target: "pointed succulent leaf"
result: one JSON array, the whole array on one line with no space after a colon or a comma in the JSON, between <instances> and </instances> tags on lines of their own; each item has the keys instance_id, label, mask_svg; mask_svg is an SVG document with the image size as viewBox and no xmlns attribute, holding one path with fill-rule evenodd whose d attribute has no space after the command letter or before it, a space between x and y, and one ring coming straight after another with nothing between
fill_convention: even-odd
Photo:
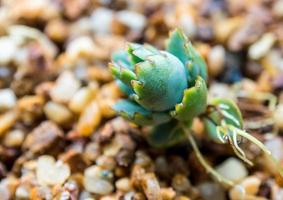
<instances>
[{"instance_id":1,"label":"pointed succulent leaf","mask_svg":"<svg viewBox=\"0 0 283 200\"><path fill-rule=\"evenodd\" d=\"M150 56L158 54L160 54L160 51L158 50L154 47L148 44L146 44L132 51L132 54L141 59L142 60L146 60L147 57Z\"/></svg>"},{"instance_id":2,"label":"pointed succulent leaf","mask_svg":"<svg viewBox=\"0 0 283 200\"><path fill-rule=\"evenodd\" d=\"M145 108L149 110L156 111L166 111L172 109L175 105L181 101L183 95L183 91L187 88L187 81L184 68L182 63L173 55L169 53L165 52L160 52L160 54L156 54L148 57L144 62L139 63L135 65L135 70L137 77L138 81L132 81L132 86L137 96L136 101Z\"/></svg>"},{"instance_id":3,"label":"pointed succulent leaf","mask_svg":"<svg viewBox=\"0 0 283 200\"><path fill-rule=\"evenodd\" d=\"M166 50L174 55L179 58L182 62L184 64L189 83L189 86L193 86L197 77L197 76L201 76L205 81L207 80L207 76L206 65L203 59L195 49L182 30L178 29L177 29L172 32L171 32L166 44Z\"/></svg>"},{"instance_id":4,"label":"pointed succulent leaf","mask_svg":"<svg viewBox=\"0 0 283 200\"><path fill-rule=\"evenodd\" d=\"M129 43L128 46L127 50L129 57L130 60L133 65L137 63L142 62L143 60L134 54L133 53L135 50L141 47L142 47L142 45L134 43Z\"/></svg>"},{"instance_id":5,"label":"pointed succulent leaf","mask_svg":"<svg viewBox=\"0 0 283 200\"><path fill-rule=\"evenodd\" d=\"M133 93L134 95L134 93L133 89L125 84L121 81L120 80L116 80L116 82L118 86L122 92L124 94L128 96L131 96Z\"/></svg>"},{"instance_id":6,"label":"pointed succulent leaf","mask_svg":"<svg viewBox=\"0 0 283 200\"><path fill-rule=\"evenodd\" d=\"M145 109L134 102L127 100L120 100L114 105L113 109L119 114L123 117L139 125L155 125L168 122L171 119L169 115L165 113L154 113Z\"/></svg>"},{"instance_id":7,"label":"pointed succulent leaf","mask_svg":"<svg viewBox=\"0 0 283 200\"><path fill-rule=\"evenodd\" d=\"M175 120L173 120L169 122L164 124L159 125L153 128L149 134L147 135L147 139L149 143L153 146L157 148L164 148L172 146L187 140L185 140L186 136L181 127L179 125L178 127L178 122Z\"/></svg>"},{"instance_id":8,"label":"pointed succulent leaf","mask_svg":"<svg viewBox=\"0 0 283 200\"><path fill-rule=\"evenodd\" d=\"M212 107L212 111L209 112L208 116L204 118L204 123L206 131L210 137L212 139L217 142L220 142L216 129L216 127L222 125L221 123L228 124L226 125L231 125L237 128L242 128L243 126L243 121L241 113L238 107L233 101L229 99L215 98L211 103Z\"/></svg>"},{"instance_id":9,"label":"pointed succulent leaf","mask_svg":"<svg viewBox=\"0 0 283 200\"><path fill-rule=\"evenodd\" d=\"M189 56L190 58L188 64L187 62L187 67L189 71L189 84L190 86L194 84L195 79L199 76L201 76L206 82L207 80L207 68L204 60L200 55L195 49L191 43L190 41L187 45L187 46L189 52Z\"/></svg>"},{"instance_id":10,"label":"pointed succulent leaf","mask_svg":"<svg viewBox=\"0 0 283 200\"><path fill-rule=\"evenodd\" d=\"M112 54L112 59L111 57L112 62L118 64L116 65L120 65L131 70L133 70L134 67L133 66L130 62L129 60L128 53L124 51L117 51Z\"/></svg>"},{"instance_id":11,"label":"pointed succulent leaf","mask_svg":"<svg viewBox=\"0 0 283 200\"><path fill-rule=\"evenodd\" d=\"M135 73L129 69L118 65L114 63L110 63L109 65L112 73L115 77L115 78L120 80L125 84L128 86L131 86L131 82L132 80L136 80L137 78Z\"/></svg>"},{"instance_id":12,"label":"pointed succulent leaf","mask_svg":"<svg viewBox=\"0 0 283 200\"><path fill-rule=\"evenodd\" d=\"M175 106L175 110L171 112L171 115L175 118L181 121L191 121L192 119L205 111L207 103L207 89L205 81L200 76L196 79L195 84L195 86L185 90L182 102L180 103Z\"/></svg>"},{"instance_id":13,"label":"pointed succulent leaf","mask_svg":"<svg viewBox=\"0 0 283 200\"><path fill-rule=\"evenodd\" d=\"M189 58L189 52L187 47L186 46L188 42L188 40L185 34L179 29L177 29L169 33L169 38L166 42L166 51L174 55L186 66L187 63ZM187 72L185 73L188 73L188 70L186 69Z\"/></svg>"}]
</instances>

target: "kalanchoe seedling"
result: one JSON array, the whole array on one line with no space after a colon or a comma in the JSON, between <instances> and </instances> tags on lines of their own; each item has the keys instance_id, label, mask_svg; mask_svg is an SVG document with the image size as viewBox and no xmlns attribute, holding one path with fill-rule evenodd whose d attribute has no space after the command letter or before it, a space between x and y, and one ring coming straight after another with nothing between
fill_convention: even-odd
<instances>
[{"instance_id":1,"label":"kalanchoe seedling","mask_svg":"<svg viewBox=\"0 0 283 200\"><path fill-rule=\"evenodd\" d=\"M118 52L113 55L112 62L109 66L121 90L129 98L118 101L114 107L118 114L138 125L148 125L152 127L150 132L147 136L149 143L156 147L166 147L174 145L183 141L188 138L194 150L199 161L210 174L224 184L232 185L233 183L220 175L207 163L200 152L192 134L191 125L194 118L198 117L204 122L207 134L213 140L220 143L230 143L236 155L251 166L252 162L246 158L244 151L238 146L238 139L244 137L258 146L268 155L272 157L270 153L261 142L249 134L242 130L243 123L241 114L237 106L231 100L223 99L214 99L207 105L207 90L206 83L207 75L205 62L189 41L185 35L181 30L177 29L171 33L166 45L165 51L161 51L150 45L128 44L128 48L126 52Z\"/></svg>"}]
</instances>

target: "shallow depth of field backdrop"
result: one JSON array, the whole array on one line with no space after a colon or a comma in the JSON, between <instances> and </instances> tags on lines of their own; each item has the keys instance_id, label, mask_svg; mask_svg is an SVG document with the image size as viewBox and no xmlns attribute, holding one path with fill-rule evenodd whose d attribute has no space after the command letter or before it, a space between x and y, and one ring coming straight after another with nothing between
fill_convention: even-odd
<instances>
[{"instance_id":1,"label":"shallow depth of field backdrop","mask_svg":"<svg viewBox=\"0 0 283 200\"><path fill-rule=\"evenodd\" d=\"M160 49L164 49L164 43L170 31L177 27L182 28L207 63L209 97L223 97L232 99L236 102L243 114L245 129L267 146L278 161L283 165L283 0L277 0L28 0L1 0L0 5L0 200L93 200L131 200L268 200L283 200L283 179L279 175L275 167L261 152L257 147L243 140L239 144L255 165L251 168L236 158L230 146L217 144L208 139L202 123L196 119L193 123L193 127L199 147L208 161L220 174L237 183L233 188L225 188L211 178L197 161L195 155L187 141L181 144L165 149L157 149L150 146L145 138L146 127L138 127L117 116L111 107L123 95L117 86L108 68L112 52L126 48L126 42L149 43Z\"/></svg>"}]
</instances>

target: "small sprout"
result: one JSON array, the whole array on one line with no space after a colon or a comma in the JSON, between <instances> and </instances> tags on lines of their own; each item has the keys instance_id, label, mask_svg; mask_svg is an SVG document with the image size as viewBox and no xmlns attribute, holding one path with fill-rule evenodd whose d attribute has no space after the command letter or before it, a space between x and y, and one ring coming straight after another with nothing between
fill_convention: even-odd
<instances>
[{"instance_id":1,"label":"small sprout","mask_svg":"<svg viewBox=\"0 0 283 200\"><path fill-rule=\"evenodd\" d=\"M187 138L192 146L197 158L202 165L216 180L232 187L233 183L222 176L209 165L200 152L193 136L191 128L192 122L195 117L199 117L204 122L207 134L214 141L220 143L229 143L237 156L250 165L254 165L246 156L244 151L239 146L239 139L244 138L255 144L260 148L274 161L270 153L261 142L249 134L242 130L243 126L243 122L240 110L235 103L230 100L224 99L215 99L207 106L207 88L206 84L207 76L206 65L204 61L181 30L177 29L171 32L166 44L166 51L161 51L150 45L128 44L127 51L115 53L112 57L112 62L109 66L121 90L128 98L118 101L114 107L117 113L138 125L144 125L151 126L151 130L147 136L148 142L153 146L160 148L172 146L182 142Z\"/></svg>"},{"instance_id":2,"label":"small sprout","mask_svg":"<svg viewBox=\"0 0 283 200\"><path fill-rule=\"evenodd\" d=\"M124 93L128 96L128 100L123 100L117 103L114 109L125 118L139 125L162 124L171 120L176 119L180 121L190 122L195 117L204 112L206 107L207 93L206 82L206 69L205 64L199 55L195 50L181 30L176 30L171 33L167 43L166 51L161 51L149 45L129 44L126 52L118 52L111 57L113 62L109 65L113 75L116 79L119 86Z\"/></svg>"},{"instance_id":3,"label":"small sprout","mask_svg":"<svg viewBox=\"0 0 283 200\"><path fill-rule=\"evenodd\" d=\"M225 143L229 142L233 150L237 156L249 165L253 167L253 164L246 156L243 150L239 147L238 143L238 138L241 137L245 138L260 148L269 158L273 162L278 166L279 172L283 178L283 172L281 168L277 162L273 157L268 149L261 142L251 135L242 129L243 127L242 117L239 109L236 104L232 101L228 99L217 99L219 98L213 100L208 108L207 115L202 118L205 124L206 130L209 136L216 142Z\"/></svg>"}]
</instances>

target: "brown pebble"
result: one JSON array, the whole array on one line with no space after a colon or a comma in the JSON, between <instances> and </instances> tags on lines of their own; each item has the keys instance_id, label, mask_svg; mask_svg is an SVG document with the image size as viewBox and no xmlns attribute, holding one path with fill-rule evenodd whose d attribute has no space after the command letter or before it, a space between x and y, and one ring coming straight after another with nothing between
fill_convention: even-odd
<instances>
[{"instance_id":1,"label":"brown pebble","mask_svg":"<svg viewBox=\"0 0 283 200\"><path fill-rule=\"evenodd\" d=\"M46 153L46 152L50 153L55 151L59 149L60 145L63 141L63 133L61 129L54 123L50 121L46 121L44 122L43 122L30 133L28 135L25 141L24 140L23 148L30 151L35 154L40 153Z\"/></svg>"}]
</instances>

